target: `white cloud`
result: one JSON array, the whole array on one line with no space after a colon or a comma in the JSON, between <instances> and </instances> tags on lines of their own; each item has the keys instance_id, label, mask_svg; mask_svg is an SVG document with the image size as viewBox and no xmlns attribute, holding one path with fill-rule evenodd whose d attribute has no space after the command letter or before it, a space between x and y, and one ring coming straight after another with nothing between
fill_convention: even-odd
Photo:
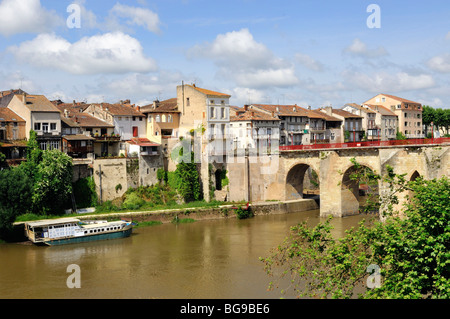
<instances>
[{"instance_id":1,"label":"white cloud","mask_svg":"<svg viewBox=\"0 0 450 319\"><path fill-rule=\"evenodd\" d=\"M34 33L47 32L56 26L64 23L63 19L53 11L49 11L41 6L40 0L4 0L0 2L0 35L9 36L20 33Z\"/></svg>"},{"instance_id":2,"label":"white cloud","mask_svg":"<svg viewBox=\"0 0 450 319\"><path fill-rule=\"evenodd\" d=\"M126 23L130 25L137 25L145 28L152 32L157 33L160 31L159 24L160 26L160 21L158 15L152 11L145 8L133 7L116 3L110 12L115 15L127 19Z\"/></svg>"},{"instance_id":3,"label":"white cloud","mask_svg":"<svg viewBox=\"0 0 450 319\"><path fill-rule=\"evenodd\" d=\"M366 44L359 39L355 38L352 43L351 45L344 49L344 51L353 55L368 58L374 58L388 55L387 51L382 47L378 47L377 49L369 49Z\"/></svg>"},{"instance_id":4,"label":"white cloud","mask_svg":"<svg viewBox=\"0 0 450 319\"><path fill-rule=\"evenodd\" d=\"M188 51L188 57L195 57L212 59L219 68L218 75L233 80L239 85L252 88L271 87L269 86L280 87L291 86L299 82L294 73L294 69L292 65L286 61L277 57L263 44L256 41L248 29L242 29L239 31L234 31L223 34L219 34L212 43L206 43L202 45L197 45Z\"/></svg>"},{"instance_id":5,"label":"white cloud","mask_svg":"<svg viewBox=\"0 0 450 319\"><path fill-rule=\"evenodd\" d=\"M300 53L297 53L295 56L295 60L304 66L311 70L316 71L322 71L325 69L324 68L323 64L318 61L314 59L308 55Z\"/></svg>"},{"instance_id":6,"label":"white cloud","mask_svg":"<svg viewBox=\"0 0 450 319\"><path fill-rule=\"evenodd\" d=\"M35 39L24 42L17 47L15 46L9 48L17 60L39 67L62 70L74 74L122 73L133 72L144 72L155 71L157 67L154 60L144 55L143 49L139 41L132 37L120 32L115 32L89 37L84 37L75 43L71 43L61 37L51 34L40 34Z\"/></svg>"},{"instance_id":7,"label":"white cloud","mask_svg":"<svg viewBox=\"0 0 450 319\"><path fill-rule=\"evenodd\" d=\"M390 73L386 72L379 72L372 74L357 72L352 72L348 71L343 73L343 76L353 85L369 92L399 92L404 91L425 89L433 87L435 84L433 77L427 74L411 75L405 72Z\"/></svg>"},{"instance_id":8,"label":"white cloud","mask_svg":"<svg viewBox=\"0 0 450 319\"><path fill-rule=\"evenodd\" d=\"M428 67L435 71L443 73L450 73L450 54L447 53L442 55L431 58L427 63Z\"/></svg>"}]
</instances>

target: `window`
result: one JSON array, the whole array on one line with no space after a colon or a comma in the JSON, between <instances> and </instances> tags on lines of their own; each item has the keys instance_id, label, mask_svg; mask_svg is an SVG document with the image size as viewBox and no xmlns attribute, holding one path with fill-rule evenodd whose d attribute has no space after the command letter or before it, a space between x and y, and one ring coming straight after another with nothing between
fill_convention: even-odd
<instances>
[{"instance_id":1,"label":"window","mask_svg":"<svg viewBox=\"0 0 450 319\"><path fill-rule=\"evenodd\" d=\"M186 98L186 106L190 106L190 98L188 98L190 97Z\"/></svg>"},{"instance_id":2,"label":"window","mask_svg":"<svg viewBox=\"0 0 450 319\"><path fill-rule=\"evenodd\" d=\"M50 130L52 131L56 131L56 123L50 123Z\"/></svg>"},{"instance_id":3,"label":"window","mask_svg":"<svg viewBox=\"0 0 450 319\"><path fill-rule=\"evenodd\" d=\"M387 100L385 99L387 98L383 97L381 98L382 102L385 102Z\"/></svg>"},{"instance_id":4,"label":"window","mask_svg":"<svg viewBox=\"0 0 450 319\"><path fill-rule=\"evenodd\" d=\"M132 129L133 133L133 137L138 137L138 127L137 126L133 126Z\"/></svg>"},{"instance_id":5,"label":"window","mask_svg":"<svg viewBox=\"0 0 450 319\"><path fill-rule=\"evenodd\" d=\"M41 129L41 123L34 123L34 130L36 131L40 131Z\"/></svg>"},{"instance_id":6,"label":"window","mask_svg":"<svg viewBox=\"0 0 450 319\"><path fill-rule=\"evenodd\" d=\"M136 121L136 116L133 116L132 119L134 121Z\"/></svg>"},{"instance_id":7,"label":"window","mask_svg":"<svg viewBox=\"0 0 450 319\"><path fill-rule=\"evenodd\" d=\"M224 119L225 117L225 108L221 108L221 118Z\"/></svg>"},{"instance_id":8,"label":"window","mask_svg":"<svg viewBox=\"0 0 450 319\"><path fill-rule=\"evenodd\" d=\"M405 122L405 127L408 126L408 122Z\"/></svg>"},{"instance_id":9,"label":"window","mask_svg":"<svg viewBox=\"0 0 450 319\"><path fill-rule=\"evenodd\" d=\"M215 118L214 109L214 107L210 107L210 118Z\"/></svg>"},{"instance_id":10,"label":"window","mask_svg":"<svg viewBox=\"0 0 450 319\"><path fill-rule=\"evenodd\" d=\"M160 116L161 115L156 115L155 120L155 122L160 122L161 121Z\"/></svg>"},{"instance_id":11,"label":"window","mask_svg":"<svg viewBox=\"0 0 450 319\"><path fill-rule=\"evenodd\" d=\"M42 123L42 129L44 133L48 133L49 129L49 124L47 123Z\"/></svg>"}]
</instances>

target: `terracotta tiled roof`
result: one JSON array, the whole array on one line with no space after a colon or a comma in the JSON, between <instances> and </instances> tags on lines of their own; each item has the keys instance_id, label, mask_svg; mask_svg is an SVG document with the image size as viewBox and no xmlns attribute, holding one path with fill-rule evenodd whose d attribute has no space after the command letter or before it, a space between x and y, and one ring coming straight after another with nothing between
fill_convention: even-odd
<instances>
[{"instance_id":1,"label":"terracotta tiled roof","mask_svg":"<svg viewBox=\"0 0 450 319\"><path fill-rule=\"evenodd\" d=\"M376 105L364 104L367 106L371 109L376 112L378 112L382 115L394 116L398 116L396 114L388 109L381 105Z\"/></svg>"},{"instance_id":2,"label":"terracotta tiled roof","mask_svg":"<svg viewBox=\"0 0 450 319\"><path fill-rule=\"evenodd\" d=\"M145 146L160 146L160 144L156 143L153 142L146 138L134 138L126 142L134 145Z\"/></svg>"},{"instance_id":3,"label":"terracotta tiled roof","mask_svg":"<svg viewBox=\"0 0 450 319\"><path fill-rule=\"evenodd\" d=\"M341 122L343 121L339 119L332 116L330 116L318 110L306 110L308 111L308 115L306 115L310 118L320 118L330 122L332 121L337 122Z\"/></svg>"},{"instance_id":4,"label":"terracotta tiled roof","mask_svg":"<svg viewBox=\"0 0 450 319\"><path fill-rule=\"evenodd\" d=\"M417 102L416 102L402 98L392 95L382 93L382 94L379 95L383 95L385 96L396 100L401 102L417 104L422 104Z\"/></svg>"},{"instance_id":5,"label":"terracotta tiled roof","mask_svg":"<svg viewBox=\"0 0 450 319\"><path fill-rule=\"evenodd\" d=\"M145 117L145 115L134 107L133 105L127 104L121 104L99 103L94 103L91 105L96 105L103 109L104 110L115 116L134 116Z\"/></svg>"},{"instance_id":6,"label":"terracotta tiled roof","mask_svg":"<svg viewBox=\"0 0 450 319\"><path fill-rule=\"evenodd\" d=\"M79 108L79 106L74 106L70 104L59 104L57 107L61 113L61 120L66 122L69 126L73 123L78 126L82 127L99 128L103 127L104 128L113 128L115 125L110 124L87 113L82 112L82 108ZM68 118L64 117L67 112Z\"/></svg>"},{"instance_id":7,"label":"terracotta tiled roof","mask_svg":"<svg viewBox=\"0 0 450 319\"><path fill-rule=\"evenodd\" d=\"M334 114L341 116L345 118L362 118L362 117L355 114L353 114L344 110L340 109L333 109L332 112Z\"/></svg>"},{"instance_id":8,"label":"terracotta tiled roof","mask_svg":"<svg viewBox=\"0 0 450 319\"><path fill-rule=\"evenodd\" d=\"M27 108L31 110L31 111L46 112L59 112L59 109L55 107L55 105L50 102L44 95L25 95L26 104ZM22 94L16 94L16 98L17 96L23 103L24 99L24 95Z\"/></svg>"},{"instance_id":9,"label":"terracotta tiled roof","mask_svg":"<svg viewBox=\"0 0 450 319\"><path fill-rule=\"evenodd\" d=\"M211 96L227 97L231 97L232 96L224 93L222 93L206 89L197 87L194 85L187 85L204 94Z\"/></svg>"},{"instance_id":10,"label":"terracotta tiled roof","mask_svg":"<svg viewBox=\"0 0 450 319\"><path fill-rule=\"evenodd\" d=\"M363 111L367 113L377 113L375 112L370 109L365 108L360 105L359 105L355 103L348 103L344 105L344 107L346 106L350 106L359 110Z\"/></svg>"},{"instance_id":11,"label":"terracotta tiled roof","mask_svg":"<svg viewBox=\"0 0 450 319\"><path fill-rule=\"evenodd\" d=\"M235 116L230 117L230 121L278 121L281 120L277 117L275 117L263 112L254 110L249 110L241 113L239 113Z\"/></svg>"},{"instance_id":12,"label":"terracotta tiled roof","mask_svg":"<svg viewBox=\"0 0 450 319\"><path fill-rule=\"evenodd\" d=\"M280 105L260 104L253 104L251 105L255 107L270 112L274 112L274 114L282 116L308 116L308 110L303 108L296 105Z\"/></svg>"},{"instance_id":13,"label":"terracotta tiled roof","mask_svg":"<svg viewBox=\"0 0 450 319\"><path fill-rule=\"evenodd\" d=\"M178 111L177 98L172 98L167 100L161 101L154 101L156 102L142 107L141 106L140 111L143 113L157 113L155 112L162 113L180 113L180 111Z\"/></svg>"},{"instance_id":14,"label":"terracotta tiled roof","mask_svg":"<svg viewBox=\"0 0 450 319\"><path fill-rule=\"evenodd\" d=\"M0 108L0 122L24 122L26 121L10 109L9 108L1 107Z\"/></svg>"}]
</instances>

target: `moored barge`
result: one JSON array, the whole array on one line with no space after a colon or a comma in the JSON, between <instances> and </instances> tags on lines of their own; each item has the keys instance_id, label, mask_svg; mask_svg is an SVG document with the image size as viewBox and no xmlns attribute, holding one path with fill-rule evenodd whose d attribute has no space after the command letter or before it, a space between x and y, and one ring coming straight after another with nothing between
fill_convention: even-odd
<instances>
[{"instance_id":1,"label":"moored barge","mask_svg":"<svg viewBox=\"0 0 450 319\"><path fill-rule=\"evenodd\" d=\"M76 218L60 218L25 222L25 234L34 244L57 245L69 244L108 239L122 238L130 236L132 232L132 223L125 221L112 221L110 222L101 220L93 221L81 221Z\"/></svg>"}]
</instances>

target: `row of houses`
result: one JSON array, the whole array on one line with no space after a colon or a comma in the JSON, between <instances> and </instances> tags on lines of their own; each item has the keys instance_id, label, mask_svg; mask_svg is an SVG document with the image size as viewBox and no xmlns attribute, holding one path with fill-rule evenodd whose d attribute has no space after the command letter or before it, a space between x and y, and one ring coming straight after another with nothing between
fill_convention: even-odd
<instances>
[{"instance_id":1,"label":"row of houses","mask_svg":"<svg viewBox=\"0 0 450 319\"><path fill-rule=\"evenodd\" d=\"M349 103L338 109L330 106L317 109L305 108L295 105L252 104L241 107L230 105L230 95L185 84L177 86L176 97L142 106L131 104L130 100L124 100L117 103L95 103L50 101L43 95L29 94L20 89L0 92L0 150L9 160L23 158L27 140L32 129L36 132L39 145L43 149L60 149L74 158L89 158L119 156L158 156L162 154L169 158L170 151L182 136L191 136L193 130L201 128L211 149L223 150L305 144L355 142L363 140L384 140L395 139L397 132L401 132L408 138L423 138L422 123L422 107L420 103L385 94L379 94L361 104Z\"/></svg>"}]
</instances>

